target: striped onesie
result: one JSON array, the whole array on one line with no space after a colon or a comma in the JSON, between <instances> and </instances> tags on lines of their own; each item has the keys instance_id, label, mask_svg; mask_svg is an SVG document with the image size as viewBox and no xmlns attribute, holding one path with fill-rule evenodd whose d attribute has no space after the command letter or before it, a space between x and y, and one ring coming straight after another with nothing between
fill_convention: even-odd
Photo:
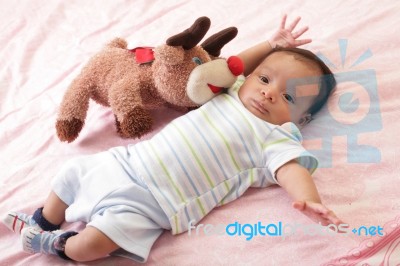
<instances>
[{"instance_id":1,"label":"striped onesie","mask_svg":"<svg viewBox=\"0 0 400 266\"><path fill-rule=\"evenodd\" d=\"M312 171L317 167L317 160L301 146L301 134L293 122L278 126L266 122L253 115L242 105L238 97L238 91L245 78L241 77L228 93L219 95L199 108L174 120L152 138L127 147L116 147L104 152L72 159L64 165L52 182L53 191L68 205L65 215L66 222L82 221L100 230L121 248L112 254L122 256L141 262L146 262L152 245L165 229L170 229L174 235L187 231L189 222L196 224L214 208L230 202L238 198L250 187L266 187L278 183L275 176L276 170L290 160L297 159L300 164Z\"/></svg>"},{"instance_id":2,"label":"striped onesie","mask_svg":"<svg viewBox=\"0 0 400 266\"><path fill-rule=\"evenodd\" d=\"M173 234L178 234L187 230L188 224L191 220L195 220L194 224L198 222L214 208L225 204L238 198L250 187L266 187L278 183L274 174L277 169L290 160L297 158L300 164L312 171L317 167L317 160L301 146L301 135L297 127L292 123L287 123L282 126L277 126L264 121L255 116L242 105L238 96L238 91L244 80L243 75L234 86L228 90L228 94L221 94L196 110L174 120L151 139L128 147L130 158L130 163L147 185L161 207L168 216Z\"/></svg>"}]
</instances>

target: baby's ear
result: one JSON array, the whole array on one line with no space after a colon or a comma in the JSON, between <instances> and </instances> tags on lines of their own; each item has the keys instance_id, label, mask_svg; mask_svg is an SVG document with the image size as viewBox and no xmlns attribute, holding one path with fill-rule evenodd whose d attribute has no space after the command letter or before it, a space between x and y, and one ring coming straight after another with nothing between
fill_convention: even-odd
<instances>
[{"instance_id":1,"label":"baby's ear","mask_svg":"<svg viewBox=\"0 0 400 266\"><path fill-rule=\"evenodd\" d=\"M308 113L306 114L301 118L300 117L299 124L302 127L306 125L311 121L312 121L312 115Z\"/></svg>"}]
</instances>

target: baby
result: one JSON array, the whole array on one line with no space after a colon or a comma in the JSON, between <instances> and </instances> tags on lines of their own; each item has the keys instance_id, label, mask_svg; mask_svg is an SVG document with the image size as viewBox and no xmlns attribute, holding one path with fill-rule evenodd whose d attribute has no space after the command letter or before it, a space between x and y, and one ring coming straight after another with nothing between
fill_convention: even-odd
<instances>
[{"instance_id":1,"label":"baby","mask_svg":"<svg viewBox=\"0 0 400 266\"><path fill-rule=\"evenodd\" d=\"M284 188L293 199L293 206L315 221L324 224L340 224L341 220L322 203L311 176L317 165L317 160L301 146L301 135L299 131L324 104L335 85L335 80L330 70L312 53L295 47L307 43L312 40L297 40L308 28L293 32L300 19L296 19L289 27L285 27L286 16L284 16L279 29L268 42L264 42L245 51L238 55L244 60L247 78L241 77L232 88L195 110L174 120L152 138L127 147L116 147L104 152L70 160L52 181L52 191L43 206L32 215L10 212L3 221L12 231L20 232L24 250L33 253L55 254L62 258L77 261L89 261L101 258L110 254L129 258L141 262L146 262L152 245L165 229L177 235L188 230L188 225L197 223L213 209L237 199L250 187L266 187L277 184ZM64 221L72 222L81 221L88 223L86 228L80 232L58 230Z\"/></svg>"}]
</instances>

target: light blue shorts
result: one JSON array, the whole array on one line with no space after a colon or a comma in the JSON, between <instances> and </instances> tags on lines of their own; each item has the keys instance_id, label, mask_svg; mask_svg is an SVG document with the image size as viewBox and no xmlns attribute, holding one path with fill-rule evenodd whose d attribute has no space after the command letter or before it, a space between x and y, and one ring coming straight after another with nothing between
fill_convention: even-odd
<instances>
[{"instance_id":1,"label":"light blue shorts","mask_svg":"<svg viewBox=\"0 0 400 266\"><path fill-rule=\"evenodd\" d=\"M137 176L132 168L118 158L118 153L113 153L112 149L105 152L73 159L67 162L52 182L53 191L69 206L66 211L66 222L73 222L79 221L86 222L88 226L93 226L105 234L121 248L110 255L126 257L144 263L147 259L152 246L158 237L163 233L164 229L171 230L169 220L143 181Z\"/></svg>"}]
</instances>

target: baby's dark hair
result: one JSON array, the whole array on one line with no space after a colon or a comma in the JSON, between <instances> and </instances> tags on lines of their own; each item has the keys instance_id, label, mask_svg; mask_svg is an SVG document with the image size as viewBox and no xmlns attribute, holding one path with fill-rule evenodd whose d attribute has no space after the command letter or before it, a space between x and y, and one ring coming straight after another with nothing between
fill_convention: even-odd
<instances>
[{"instance_id":1,"label":"baby's dark hair","mask_svg":"<svg viewBox=\"0 0 400 266\"><path fill-rule=\"evenodd\" d=\"M316 66L320 69L322 73L322 77L320 79L319 89L319 93L316 98L314 102L308 111L312 116L318 112L325 104L336 85L336 80L333 73L325 63L317 56L313 53L311 51L299 48L285 48L279 47L273 49L268 55L268 56L276 52L283 52L290 53L294 55L296 59L301 60L305 60Z\"/></svg>"}]
</instances>

